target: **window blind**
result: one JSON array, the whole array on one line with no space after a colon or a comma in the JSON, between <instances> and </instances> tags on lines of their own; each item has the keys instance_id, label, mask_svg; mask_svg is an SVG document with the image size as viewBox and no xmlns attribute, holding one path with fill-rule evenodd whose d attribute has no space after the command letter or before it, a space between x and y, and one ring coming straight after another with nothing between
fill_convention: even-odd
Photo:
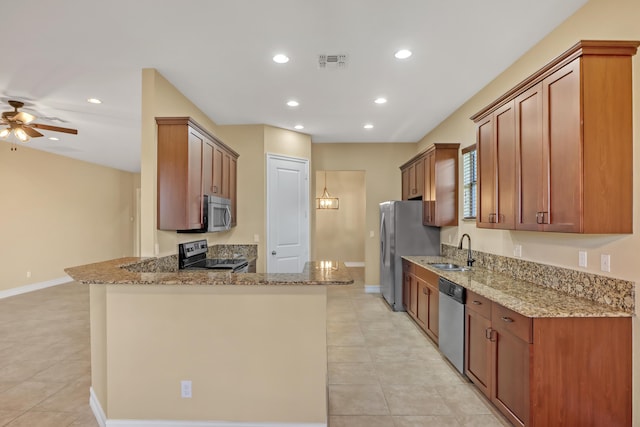
<instances>
[{"instance_id":1,"label":"window blind","mask_svg":"<svg viewBox=\"0 0 640 427\"><path fill-rule=\"evenodd\" d=\"M463 179L464 183L463 192L463 215L464 219L473 219L476 217L477 171L477 151L475 145L474 145L468 149L463 150L463 166L464 174Z\"/></svg>"}]
</instances>

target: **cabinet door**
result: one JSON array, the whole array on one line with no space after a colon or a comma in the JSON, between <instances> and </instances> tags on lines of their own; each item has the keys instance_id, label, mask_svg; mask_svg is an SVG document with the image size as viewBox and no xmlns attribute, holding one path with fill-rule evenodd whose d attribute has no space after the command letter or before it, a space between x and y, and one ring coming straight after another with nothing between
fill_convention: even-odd
<instances>
[{"instance_id":1,"label":"cabinet door","mask_svg":"<svg viewBox=\"0 0 640 427\"><path fill-rule=\"evenodd\" d=\"M499 324L493 324L495 329L493 347L492 387L491 400L496 406L513 424L522 426L529 425L529 356L529 343L514 335L501 329Z\"/></svg>"},{"instance_id":2,"label":"cabinet door","mask_svg":"<svg viewBox=\"0 0 640 427\"><path fill-rule=\"evenodd\" d=\"M426 333L437 343L439 334L439 289L435 286L430 283L427 283L428 295L429 299L428 300L427 327Z\"/></svg>"},{"instance_id":3,"label":"cabinet door","mask_svg":"<svg viewBox=\"0 0 640 427\"><path fill-rule=\"evenodd\" d=\"M543 118L542 105L542 84L538 84L525 92L515 99L516 116L517 188L519 196L516 217L516 229L536 231L540 228L542 205L544 181L543 174L545 167L543 161L543 140L542 135L543 127L542 122Z\"/></svg>"},{"instance_id":4,"label":"cabinet door","mask_svg":"<svg viewBox=\"0 0 640 427\"><path fill-rule=\"evenodd\" d=\"M478 179L477 188L478 188L477 211L477 226L483 228L492 228L495 221L496 211L495 213L496 175L495 152L494 145L493 116L489 116L478 123L477 130Z\"/></svg>"},{"instance_id":5,"label":"cabinet door","mask_svg":"<svg viewBox=\"0 0 640 427\"><path fill-rule=\"evenodd\" d=\"M409 290L410 288L409 303L408 312L415 318L417 314L418 302L418 284L417 277L411 273L410 278L410 283Z\"/></svg>"},{"instance_id":6,"label":"cabinet door","mask_svg":"<svg viewBox=\"0 0 640 427\"><path fill-rule=\"evenodd\" d=\"M410 187L409 180L409 170L410 169L406 168L401 171L402 177L402 200L408 200L409 198Z\"/></svg>"},{"instance_id":7,"label":"cabinet door","mask_svg":"<svg viewBox=\"0 0 640 427\"><path fill-rule=\"evenodd\" d=\"M203 223L202 210L203 206L202 187L202 171L203 147L204 141L200 135L190 130L188 140L188 164L189 162L188 170L187 207L187 215L189 228L201 228Z\"/></svg>"},{"instance_id":8,"label":"cabinet door","mask_svg":"<svg viewBox=\"0 0 640 427\"><path fill-rule=\"evenodd\" d=\"M415 162L408 167L408 171L409 191L408 198L410 199L414 198L417 193L416 182L416 171Z\"/></svg>"},{"instance_id":9,"label":"cabinet door","mask_svg":"<svg viewBox=\"0 0 640 427\"><path fill-rule=\"evenodd\" d=\"M415 164L415 185L416 191L413 197L423 197L424 192L425 172L425 166L424 159L418 159Z\"/></svg>"},{"instance_id":10,"label":"cabinet door","mask_svg":"<svg viewBox=\"0 0 640 427\"><path fill-rule=\"evenodd\" d=\"M429 314L429 297L430 290L427 285L427 283L419 278L417 278L417 305L416 320L419 325L425 332L428 328Z\"/></svg>"},{"instance_id":11,"label":"cabinet door","mask_svg":"<svg viewBox=\"0 0 640 427\"><path fill-rule=\"evenodd\" d=\"M424 176L423 205L423 225L436 225L436 182L435 174L436 170L435 159L435 152L433 151L427 153L424 160Z\"/></svg>"},{"instance_id":12,"label":"cabinet door","mask_svg":"<svg viewBox=\"0 0 640 427\"><path fill-rule=\"evenodd\" d=\"M515 142L515 126L514 103L510 102L496 111L494 114L494 146L495 164L496 170L495 174L497 181L495 187L496 190L494 228L503 229L515 229L515 203L516 199L515 180L515 155L516 151Z\"/></svg>"},{"instance_id":13,"label":"cabinet door","mask_svg":"<svg viewBox=\"0 0 640 427\"><path fill-rule=\"evenodd\" d=\"M231 157L229 153L223 151L222 174L222 197L226 198L230 198L230 167Z\"/></svg>"},{"instance_id":14,"label":"cabinet door","mask_svg":"<svg viewBox=\"0 0 640 427\"><path fill-rule=\"evenodd\" d=\"M212 194L213 190L213 166L214 148L213 144L209 140L205 140L203 147L202 170L202 182L203 194Z\"/></svg>"},{"instance_id":15,"label":"cabinet door","mask_svg":"<svg viewBox=\"0 0 640 427\"><path fill-rule=\"evenodd\" d=\"M582 173L587 174L591 172L582 170L581 104L580 99L580 59L577 59L543 80L543 158L546 168L544 172L542 207L544 231L571 232L580 232L582 228Z\"/></svg>"},{"instance_id":16,"label":"cabinet door","mask_svg":"<svg viewBox=\"0 0 640 427\"><path fill-rule=\"evenodd\" d=\"M530 380L529 364L532 339L532 319L523 316L496 303L492 303L492 328L494 329L492 359L492 375L491 400L502 413L515 425L528 425L529 416L530 394L529 388Z\"/></svg>"},{"instance_id":17,"label":"cabinet door","mask_svg":"<svg viewBox=\"0 0 640 427\"><path fill-rule=\"evenodd\" d=\"M212 194L217 196L222 197L223 170L223 152L222 148L216 145L214 147L213 170L213 187Z\"/></svg>"},{"instance_id":18,"label":"cabinet door","mask_svg":"<svg viewBox=\"0 0 640 427\"><path fill-rule=\"evenodd\" d=\"M409 272L403 271L403 305L406 311L410 309L410 299L411 275Z\"/></svg>"},{"instance_id":19,"label":"cabinet door","mask_svg":"<svg viewBox=\"0 0 640 427\"><path fill-rule=\"evenodd\" d=\"M485 317L478 312L471 309L467 306L465 309L465 373L472 382L488 397L490 397L491 365L491 354L492 346L489 338L491 323L490 318Z\"/></svg>"}]
</instances>

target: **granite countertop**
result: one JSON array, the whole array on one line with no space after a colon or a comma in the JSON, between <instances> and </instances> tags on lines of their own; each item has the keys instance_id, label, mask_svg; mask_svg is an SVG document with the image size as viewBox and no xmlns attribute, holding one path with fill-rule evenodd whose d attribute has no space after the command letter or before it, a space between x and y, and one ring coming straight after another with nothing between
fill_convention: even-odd
<instances>
[{"instance_id":1,"label":"granite countertop","mask_svg":"<svg viewBox=\"0 0 640 427\"><path fill-rule=\"evenodd\" d=\"M440 256L403 256L402 258L437 274L474 292L525 316L535 318L558 317L631 317L633 314L583 298L572 296L547 287L516 279L506 275L475 267L467 271L444 271L428 265L432 263L443 263L455 262Z\"/></svg>"},{"instance_id":2,"label":"granite countertop","mask_svg":"<svg viewBox=\"0 0 640 427\"><path fill-rule=\"evenodd\" d=\"M187 271L183 270L165 271L134 271L137 264L147 263L156 259L151 258L126 257L107 261L79 266L65 269L66 273L76 281L85 284L124 284L145 285L149 284L162 285L345 285L352 284L353 280L343 263L333 262L333 268L329 269L320 268L320 262L307 262L302 273L271 274L261 273L236 273L215 271Z\"/></svg>"}]
</instances>

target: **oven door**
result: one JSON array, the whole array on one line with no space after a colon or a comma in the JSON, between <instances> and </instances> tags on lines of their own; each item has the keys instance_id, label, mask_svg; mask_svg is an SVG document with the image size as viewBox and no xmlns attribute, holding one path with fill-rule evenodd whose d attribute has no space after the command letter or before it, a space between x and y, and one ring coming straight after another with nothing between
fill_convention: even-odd
<instances>
[{"instance_id":1,"label":"oven door","mask_svg":"<svg viewBox=\"0 0 640 427\"><path fill-rule=\"evenodd\" d=\"M212 232L225 231L230 229L232 216L231 211L231 205L230 200L218 197L210 196L209 199L208 231Z\"/></svg>"}]
</instances>

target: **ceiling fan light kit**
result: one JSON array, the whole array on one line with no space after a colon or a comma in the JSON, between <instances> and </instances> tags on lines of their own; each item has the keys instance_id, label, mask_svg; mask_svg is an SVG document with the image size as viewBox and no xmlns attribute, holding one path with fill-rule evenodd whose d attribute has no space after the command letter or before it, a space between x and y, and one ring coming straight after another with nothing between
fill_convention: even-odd
<instances>
[{"instance_id":1,"label":"ceiling fan light kit","mask_svg":"<svg viewBox=\"0 0 640 427\"><path fill-rule=\"evenodd\" d=\"M35 129L39 129L66 133L73 134L77 134L77 130L73 129L34 123L32 123L37 117L29 113L17 110L25 105L22 101L11 100L7 102L14 108L14 111L3 112L0 120L0 124L8 126L0 130L0 138L12 143L11 151L17 151L17 142L26 143L32 138L41 137L44 135Z\"/></svg>"}]
</instances>

